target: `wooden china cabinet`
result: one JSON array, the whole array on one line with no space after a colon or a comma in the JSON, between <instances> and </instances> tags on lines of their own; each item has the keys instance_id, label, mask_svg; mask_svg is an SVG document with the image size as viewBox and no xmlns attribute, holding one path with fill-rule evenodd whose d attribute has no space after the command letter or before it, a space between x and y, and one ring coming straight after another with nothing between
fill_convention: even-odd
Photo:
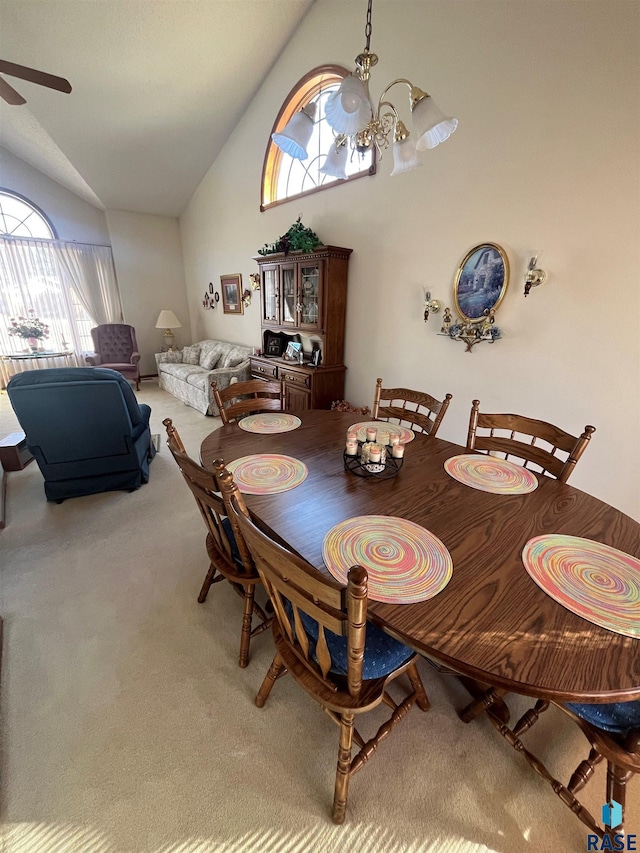
<instances>
[{"instance_id":1,"label":"wooden china cabinet","mask_svg":"<svg viewBox=\"0 0 640 853\"><path fill-rule=\"evenodd\" d=\"M260 294L262 341L262 356L251 356L251 373L253 378L285 379L285 406L290 411L301 411L313 408L330 408L332 402L344 398L345 367L343 362L348 271L348 261L352 250L331 246L320 246L311 252L267 255L254 258L260 268ZM298 334L304 341L305 358L303 363L287 360L281 355L271 355L270 350L277 350L277 340L286 343L286 336L295 340ZM309 360L311 346L320 351L319 365L315 365Z\"/></svg>"}]
</instances>

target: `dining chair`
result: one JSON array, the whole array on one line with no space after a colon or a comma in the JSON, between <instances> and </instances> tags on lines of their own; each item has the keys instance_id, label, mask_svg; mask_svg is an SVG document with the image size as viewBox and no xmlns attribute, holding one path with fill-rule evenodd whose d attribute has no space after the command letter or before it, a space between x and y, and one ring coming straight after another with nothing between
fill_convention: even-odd
<instances>
[{"instance_id":1,"label":"dining chair","mask_svg":"<svg viewBox=\"0 0 640 853\"><path fill-rule=\"evenodd\" d=\"M547 422L513 414L488 414L479 412L480 400L473 400L470 417L466 449L475 452L481 451L493 454L501 454L512 461L523 460L523 467L538 466L532 470L551 475L562 482L566 483L589 443L595 427L587 425L581 435L577 437Z\"/></svg>"},{"instance_id":2,"label":"dining chair","mask_svg":"<svg viewBox=\"0 0 640 853\"><path fill-rule=\"evenodd\" d=\"M343 823L346 811L349 781L376 751L380 743L416 703L423 712L431 707L417 668L417 654L367 621L367 571L358 565L350 569L346 588L334 579L319 572L308 562L271 538L253 524L230 472L226 469L219 472L218 478L233 530L249 548L274 608L273 634L276 648L275 656L255 699L257 707L263 707L276 680L288 672L297 684L319 703L340 730L332 816L334 823ZM372 737L365 739L355 727L355 718L377 707L385 703L393 712ZM406 672L412 689L398 705L387 692L387 685ZM354 742L358 752L352 755Z\"/></svg>"},{"instance_id":3,"label":"dining chair","mask_svg":"<svg viewBox=\"0 0 640 853\"><path fill-rule=\"evenodd\" d=\"M215 401L218 408L223 424L234 422L252 413L267 411L282 411L284 407L285 392L284 387L284 381L268 381L260 379L253 379L248 381L234 383L223 389L219 389L215 380L211 384Z\"/></svg>"},{"instance_id":4,"label":"dining chair","mask_svg":"<svg viewBox=\"0 0 640 853\"><path fill-rule=\"evenodd\" d=\"M479 412L480 400L472 400L466 448L468 452L483 452L494 455L500 455L527 468L533 464L533 472L546 474L566 483L589 443L595 427L587 425L579 437L574 436L554 425L543 421L515 414L488 414ZM502 698L507 691L490 686L483 686L463 676L462 681L474 696L474 700L460 712L460 718L467 723L491 707L498 709L504 722L508 721L509 713Z\"/></svg>"},{"instance_id":5,"label":"dining chair","mask_svg":"<svg viewBox=\"0 0 640 853\"><path fill-rule=\"evenodd\" d=\"M507 726L494 712L492 707L488 709L488 719L505 739L553 789L562 801L592 832L601 838L607 833L623 834L627 783L636 774L640 774L640 701L622 702L603 704L565 704L538 700L534 707L525 712L512 727ZM535 724L541 715L552 703L579 726L591 746L588 756L577 766L566 786L553 775L542 760L525 746L520 737ZM604 758L607 763L606 788L602 811L602 821L598 821L575 795L581 791L594 775L594 769ZM546 741L544 750L549 751Z\"/></svg>"},{"instance_id":6,"label":"dining chair","mask_svg":"<svg viewBox=\"0 0 640 853\"><path fill-rule=\"evenodd\" d=\"M403 424L409 424L413 430L435 437L452 398L451 394L447 393L443 401L439 401L427 393L419 392L404 388L382 389L382 379L378 378L376 384L372 414L373 420L384 420L389 421L393 419ZM389 404L381 406L382 402Z\"/></svg>"},{"instance_id":7,"label":"dining chair","mask_svg":"<svg viewBox=\"0 0 640 853\"><path fill-rule=\"evenodd\" d=\"M189 488L192 492L207 528L206 547L210 565L197 601L202 603L206 600L210 586L226 578L243 600L243 611L239 658L239 666L245 668L248 664L251 639L269 627L272 621L255 600L255 588L261 581L246 546L239 541L241 534L235 536L226 513L216 477L216 465L212 471L204 468L190 458L171 419L167 418L163 422L167 432L167 444ZM257 616L257 625L252 628L253 616Z\"/></svg>"}]
</instances>

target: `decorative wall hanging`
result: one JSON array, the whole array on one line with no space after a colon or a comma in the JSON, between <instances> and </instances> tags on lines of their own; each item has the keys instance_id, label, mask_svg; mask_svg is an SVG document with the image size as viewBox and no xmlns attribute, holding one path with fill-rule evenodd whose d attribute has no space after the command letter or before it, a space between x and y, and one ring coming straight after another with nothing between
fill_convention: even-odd
<instances>
[{"instance_id":1,"label":"decorative wall hanging","mask_svg":"<svg viewBox=\"0 0 640 853\"><path fill-rule=\"evenodd\" d=\"M242 297L242 278L241 274L231 274L229 275L224 275L220 277L221 285L223 308L224 313L235 314L243 314L244 310L244 303Z\"/></svg>"},{"instance_id":2,"label":"decorative wall hanging","mask_svg":"<svg viewBox=\"0 0 640 853\"><path fill-rule=\"evenodd\" d=\"M249 276L251 284L252 290L260 290L260 273L251 273Z\"/></svg>"},{"instance_id":3,"label":"decorative wall hanging","mask_svg":"<svg viewBox=\"0 0 640 853\"><path fill-rule=\"evenodd\" d=\"M252 294L251 290L245 289L242 294L242 301L245 307L247 307L251 304Z\"/></svg>"},{"instance_id":4,"label":"decorative wall hanging","mask_svg":"<svg viewBox=\"0 0 640 853\"><path fill-rule=\"evenodd\" d=\"M211 309L215 309L215 303L212 289L211 292L205 291L203 299L203 306L206 310ZM212 286L210 283L210 289Z\"/></svg>"},{"instance_id":5,"label":"decorative wall hanging","mask_svg":"<svg viewBox=\"0 0 640 853\"><path fill-rule=\"evenodd\" d=\"M448 307L444 310L441 333L453 339L463 341L466 345L466 351L471 352L473 346L482 341L492 343L501 337L501 332L495 324L495 313L505 294L509 279L509 263L505 251L496 243L483 243L472 248L464 257L457 270L453 287L453 302L459 318L454 320Z\"/></svg>"}]
</instances>

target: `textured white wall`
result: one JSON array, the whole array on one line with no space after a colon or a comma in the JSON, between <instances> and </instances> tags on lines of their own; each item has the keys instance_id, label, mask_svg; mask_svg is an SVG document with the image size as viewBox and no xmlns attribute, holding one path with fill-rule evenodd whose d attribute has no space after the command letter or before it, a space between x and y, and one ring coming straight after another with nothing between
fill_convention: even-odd
<instances>
[{"instance_id":1,"label":"textured white wall","mask_svg":"<svg viewBox=\"0 0 640 853\"><path fill-rule=\"evenodd\" d=\"M106 215L111 237L116 273L120 285L126 322L136 327L136 337L142 357L140 363L141 374L146 375L156 373L154 353L161 350L163 331L154 327L161 309L172 309L182 324L182 328L175 330L175 347L191 342L191 331L187 305L179 226L176 218L122 211L107 210Z\"/></svg>"},{"instance_id":2,"label":"textured white wall","mask_svg":"<svg viewBox=\"0 0 640 853\"><path fill-rule=\"evenodd\" d=\"M315 4L181 217L188 297L195 339L207 335L255 344L259 343L259 308L254 303L242 318L201 309L201 297L207 283L223 273L241 272L246 282L258 247L282 234L300 213L324 242L352 247L346 343L347 397L355 404L371 403L375 379L455 396L440 434L464 443L471 400L477 396L486 411L513 411L548 420L577 433L589 422L598 429L571 482L640 519L640 444L639 337L634 328L640 305L640 211L639 207L640 145L638 48L640 5L626 2L434 2L376 2L371 46L381 58L372 74L371 91L376 97L392 78L405 75L430 92L443 109L459 117L460 127L447 143L425 155L423 168L391 179L390 153L384 156L377 175L259 214L259 184L265 146L274 117L292 84L314 65L331 61L349 65L364 45L364 4L324 1ZM505 338L466 354L463 345L437 335L440 317L422 321L422 286L450 305L453 276L461 258L470 247L484 240L504 246L511 262L511 284L496 318ZM523 298L523 278L530 253L540 250L549 281ZM405 94L399 87L393 99L401 105Z\"/></svg>"},{"instance_id":3,"label":"textured white wall","mask_svg":"<svg viewBox=\"0 0 640 853\"><path fill-rule=\"evenodd\" d=\"M60 240L82 242L103 245L108 245L110 241L104 212L85 201L7 150L0 146L0 186L23 195L43 210L53 223Z\"/></svg>"}]
</instances>

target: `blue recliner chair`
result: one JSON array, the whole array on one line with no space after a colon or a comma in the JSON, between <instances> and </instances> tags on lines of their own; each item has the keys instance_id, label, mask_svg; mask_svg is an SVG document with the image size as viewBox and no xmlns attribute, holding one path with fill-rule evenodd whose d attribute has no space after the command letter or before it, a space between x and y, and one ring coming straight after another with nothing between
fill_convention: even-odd
<instances>
[{"instance_id":1,"label":"blue recliner chair","mask_svg":"<svg viewBox=\"0 0 640 853\"><path fill-rule=\"evenodd\" d=\"M115 370L88 367L30 370L13 376L7 387L8 395L21 426L26 435L27 444L43 475L46 500L60 502L64 499L113 490L134 490L149 480L149 464L155 454L149 426L150 406L139 404L127 380Z\"/></svg>"}]
</instances>

